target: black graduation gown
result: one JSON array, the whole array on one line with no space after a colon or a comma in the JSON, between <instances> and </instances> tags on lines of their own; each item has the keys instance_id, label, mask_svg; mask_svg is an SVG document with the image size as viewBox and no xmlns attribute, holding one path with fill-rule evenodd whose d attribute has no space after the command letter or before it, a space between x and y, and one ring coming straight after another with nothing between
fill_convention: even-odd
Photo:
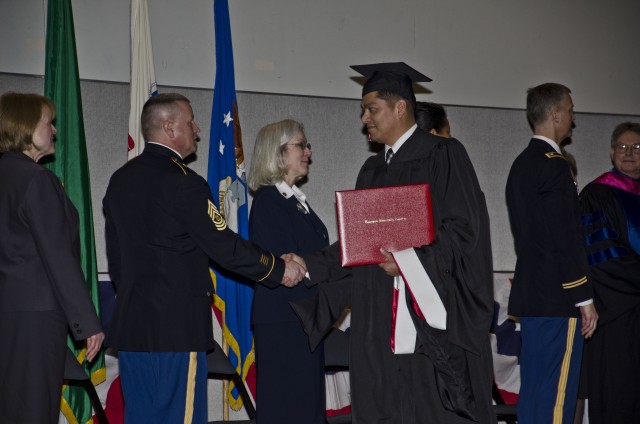
<instances>
[{"instance_id":1,"label":"black graduation gown","mask_svg":"<svg viewBox=\"0 0 640 424\"><path fill-rule=\"evenodd\" d=\"M417 129L396 153L388 166L384 161L383 152L367 160L358 174L356 189L398 185L430 183L437 238L433 244L416 249L417 255L434 282L447 310L447 331L433 330L414 315L413 319L418 330L417 354L394 355L390 347L393 280L377 264L344 270L339 267L339 249L336 244L316 255L305 257L312 280L321 286L316 304L299 305L298 312L313 343L343 306L351 303L351 354L352 414L354 423L471 423L470 419L460 416L471 413L480 423L495 422L491 404L492 361L488 335L493 312L492 266L488 215L485 201L472 165L464 148L458 140L436 137Z\"/></svg>"},{"instance_id":2,"label":"black graduation gown","mask_svg":"<svg viewBox=\"0 0 640 424\"><path fill-rule=\"evenodd\" d=\"M640 280L640 195L599 183L590 183L581 193L585 242L589 259L594 293L594 302L599 315L599 325L591 340L586 343L585 353L589 407L589 420L593 423L623 423L640 422L640 392L636 389L640 376ZM635 182L636 187L640 188L640 182Z\"/></svg>"}]
</instances>

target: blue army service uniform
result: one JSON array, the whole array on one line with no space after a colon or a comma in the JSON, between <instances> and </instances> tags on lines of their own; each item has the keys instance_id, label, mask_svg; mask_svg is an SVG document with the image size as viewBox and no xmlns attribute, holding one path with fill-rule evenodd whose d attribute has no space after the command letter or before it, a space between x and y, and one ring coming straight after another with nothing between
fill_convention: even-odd
<instances>
[{"instance_id":1,"label":"blue army service uniform","mask_svg":"<svg viewBox=\"0 0 640 424\"><path fill-rule=\"evenodd\" d=\"M588 266L581 236L579 201L568 164L563 156L544 140L533 137L527 148L514 161L507 182L506 197L517 257L516 266L508 313L521 318L522 351L520 359L522 384L518 407L518 417L520 423L569 423L573 420L582 350L584 340L580 333L581 328L580 309L575 304L592 299L592 288L587 278Z\"/></svg>"},{"instance_id":2,"label":"blue army service uniform","mask_svg":"<svg viewBox=\"0 0 640 424\"><path fill-rule=\"evenodd\" d=\"M209 257L218 265L253 280L275 287L281 283L285 266L282 260L248 242L229 229L214 204L207 181L183 164L181 158L170 149L155 143L147 143L144 152L115 172L110 181L103 203L106 220L106 239L109 270L118 292L106 345L119 349L123 391L152 406L158 399L173 406L166 411L153 408L135 411L125 407L125 418L132 422L182 422L184 414L192 413L185 399L195 396L193 422L206 422L206 365L205 352L214 348L211 308L214 289L209 270ZM189 381L184 377L184 387L175 387L175 380L164 381L160 372L157 381L143 381L139 374L144 366L155 367L157 371L170 369L180 375L189 375ZM127 371L131 379L136 384L127 384ZM165 399L183 399L172 404ZM193 373L204 377L193 380Z\"/></svg>"}]
</instances>

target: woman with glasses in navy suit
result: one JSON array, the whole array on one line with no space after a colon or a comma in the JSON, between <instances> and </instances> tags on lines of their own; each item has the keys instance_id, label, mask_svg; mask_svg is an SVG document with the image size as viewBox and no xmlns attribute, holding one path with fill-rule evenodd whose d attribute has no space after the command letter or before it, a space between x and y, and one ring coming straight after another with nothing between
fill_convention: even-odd
<instances>
[{"instance_id":1,"label":"woman with glasses in navy suit","mask_svg":"<svg viewBox=\"0 0 640 424\"><path fill-rule=\"evenodd\" d=\"M310 351L308 339L288 301L309 297L315 294L316 287L310 288L303 284L292 287L271 288L256 283L253 303L252 318L256 354L257 404L257 419L259 424L283 424L290 423L325 424L324 356L321 344L314 352ZM292 252L301 256L327 247L329 240L326 227L310 206L304 193L296 185L308 175L312 152L301 123L288 119L264 126L257 135L248 180L250 188L254 194L249 221L249 233L252 241L277 255Z\"/></svg>"}]
</instances>

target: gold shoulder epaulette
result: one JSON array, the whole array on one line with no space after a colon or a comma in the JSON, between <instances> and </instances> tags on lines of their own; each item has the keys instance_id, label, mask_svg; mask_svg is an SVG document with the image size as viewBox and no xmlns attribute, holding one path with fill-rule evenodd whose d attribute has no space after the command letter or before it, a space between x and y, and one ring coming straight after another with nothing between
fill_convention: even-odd
<instances>
[{"instance_id":1,"label":"gold shoulder epaulette","mask_svg":"<svg viewBox=\"0 0 640 424\"><path fill-rule=\"evenodd\" d=\"M551 152L545 153L545 155L546 157L551 159L552 158L561 158L565 160L567 159L560 153L553 151L555 152Z\"/></svg>"},{"instance_id":2,"label":"gold shoulder epaulette","mask_svg":"<svg viewBox=\"0 0 640 424\"><path fill-rule=\"evenodd\" d=\"M176 164L182 171L186 176L187 174L187 172L184 165L176 158L175 157L171 157L172 162Z\"/></svg>"}]
</instances>

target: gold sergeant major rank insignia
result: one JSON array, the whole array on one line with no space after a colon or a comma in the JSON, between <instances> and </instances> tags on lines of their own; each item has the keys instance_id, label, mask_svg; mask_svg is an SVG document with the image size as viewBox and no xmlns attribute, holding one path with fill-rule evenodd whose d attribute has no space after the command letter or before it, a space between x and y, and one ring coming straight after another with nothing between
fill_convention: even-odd
<instances>
[{"instance_id":1,"label":"gold sergeant major rank insignia","mask_svg":"<svg viewBox=\"0 0 640 424\"><path fill-rule=\"evenodd\" d=\"M223 216L219 212L217 208L214 203L208 200L208 214L213 222L217 229L217 230L221 231L227 228L227 224Z\"/></svg>"}]
</instances>

